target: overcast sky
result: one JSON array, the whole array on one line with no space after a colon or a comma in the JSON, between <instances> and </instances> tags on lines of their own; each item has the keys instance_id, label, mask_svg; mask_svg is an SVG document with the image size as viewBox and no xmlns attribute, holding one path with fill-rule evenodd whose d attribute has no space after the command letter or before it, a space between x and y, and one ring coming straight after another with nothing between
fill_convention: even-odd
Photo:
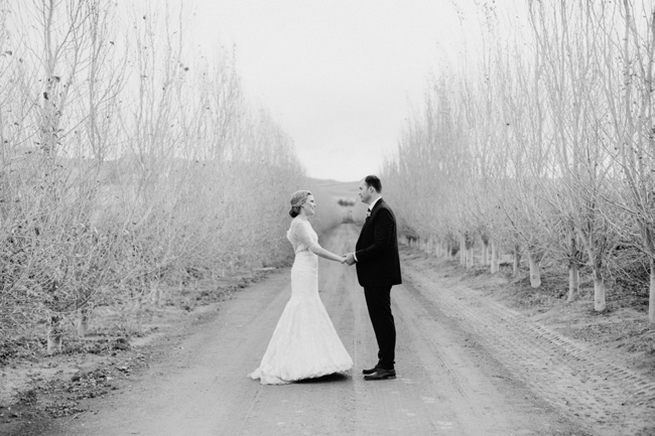
<instances>
[{"instance_id":1,"label":"overcast sky","mask_svg":"<svg viewBox=\"0 0 655 436\"><path fill-rule=\"evenodd\" d=\"M383 159L395 149L400 131L412 105L420 105L427 78L446 52L455 57L461 49L463 35L454 0L186 0L196 12L192 38L202 44L236 45L238 64L249 101L268 109L273 117L294 140L298 156L312 177L352 181L379 170ZM470 8L472 0L461 2ZM468 32L479 32L470 26Z\"/></svg>"}]
</instances>

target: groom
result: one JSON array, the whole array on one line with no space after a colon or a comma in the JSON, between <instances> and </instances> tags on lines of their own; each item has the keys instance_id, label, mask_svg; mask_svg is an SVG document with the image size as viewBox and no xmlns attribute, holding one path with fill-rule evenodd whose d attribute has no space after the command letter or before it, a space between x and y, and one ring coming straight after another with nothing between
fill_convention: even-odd
<instances>
[{"instance_id":1,"label":"groom","mask_svg":"<svg viewBox=\"0 0 655 436\"><path fill-rule=\"evenodd\" d=\"M355 264L359 283L364 289L368 310L379 348L377 364L373 368L362 370L366 380L379 380L397 377L394 366L396 333L390 302L391 286L401 283L401 276L395 217L392 211L381 197L381 182L377 176L369 175L359 185L359 196L362 202L369 205L366 219L356 244L356 251L347 255L346 263L350 265Z\"/></svg>"}]
</instances>

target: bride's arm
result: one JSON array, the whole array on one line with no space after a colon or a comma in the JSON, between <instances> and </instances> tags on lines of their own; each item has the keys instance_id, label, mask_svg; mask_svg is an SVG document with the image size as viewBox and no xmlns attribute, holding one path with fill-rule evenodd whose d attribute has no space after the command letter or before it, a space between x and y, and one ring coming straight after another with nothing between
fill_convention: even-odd
<instances>
[{"instance_id":1,"label":"bride's arm","mask_svg":"<svg viewBox=\"0 0 655 436\"><path fill-rule=\"evenodd\" d=\"M327 250L322 247L309 236L309 230L312 226L308 223L302 223L298 222L294 224L298 227L293 228L297 233L300 239L308 248L311 252L321 257L331 260L339 262L344 262L346 257L338 255Z\"/></svg>"},{"instance_id":2,"label":"bride's arm","mask_svg":"<svg viewBox=\"0 0 655 436\"><path fill-rule=\"evenodd\" d=\"M331 260L339 262L343 262L346 257L338 255L327 250L322 247L317 243L308 248L315 254L321 257Z\"/></svg>"}]
</instances>

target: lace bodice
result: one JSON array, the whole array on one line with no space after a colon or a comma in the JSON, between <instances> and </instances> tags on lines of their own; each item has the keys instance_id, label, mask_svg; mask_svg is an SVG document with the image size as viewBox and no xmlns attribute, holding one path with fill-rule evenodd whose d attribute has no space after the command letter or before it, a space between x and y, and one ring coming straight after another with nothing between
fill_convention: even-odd
<instances>
[{"instance_id":1,"label":"lace bodice","mask_svg":"<svg viewBox=\"0 0 655 436\"><path fill-rule=\"evenodd\" d=\"M295 253L306 251L311 251L311 248L318 246L318 236L307 219L298 218L298 217L292 220L289 230L287 232L287 238L293 246Z\"/></svg>"}]
</instances>

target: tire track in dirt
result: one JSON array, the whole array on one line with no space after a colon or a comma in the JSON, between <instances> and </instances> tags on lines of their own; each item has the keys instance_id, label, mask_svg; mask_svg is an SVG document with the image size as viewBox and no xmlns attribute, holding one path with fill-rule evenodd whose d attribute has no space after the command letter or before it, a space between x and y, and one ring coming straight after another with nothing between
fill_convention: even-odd
<instances>
[{"instance_id":1,"label":"tire track in dirt","mask_svg":"<svg viewBox=\"0 0 655 436\"><path fill-rule=\"evenodd\" d=\"M349 294L354 308L356 331L361 337L355 339L354 355L355 367L353 378L357 408L356 431L352 434L363 435L410 434L507 435L511 434L534 435L543 434L560 435L583 434L579 429L561 417L521 385L505 381L512 378L482 350L466 346L467 335L445 317L433 311L428 311L421 301L415 299L413 290L403 286L393 286L391 297L397 332L397 380L381 382L368 382L361 380L360 368L374 363L377 350L361 287L357 283L354 271L350 270L346 278L346 289L356 290ZM346 239L356 240L356 229L344 226L340 231ZM493 378L501 373L503 379Z\"/></svg>"},{"instance_id":2,"label":"tire track in dirt","mask_svg":"<svg viewBox=\"0 0 655 436\"><path fill-rule=\"evenodd\" d=\"M417 389L422 391L421 396L435 396L443 412L443 403L448 405L448 419L440 419L433 424L443 426L444 422L450 422L453 434L520 434L579 435L583 433L565 420L555 411L521 384L514 382L513 375L477 344L476 338L464 331L437 308L422 301L411 286L403 286L394 294L395 306L399 318L409 325L409 334L402 340L410 340L412 352L406 357L417 355L420 360L408 369L418 375ZM427 383L424 378L431 378Z\"/></svg>"},{"instance_id":3,"label":"tire track in dirt","mask_svg":"<svg viewBox=\"0 0 655 436\"><path fill-rule=\"evenodd\" d=\"M594 354L594 350L570 340L530 320L518 313L490 299L473 292L457 280L447 278L437 271L417 269L411 259L405 255L405 276L416 291L416 297L427 307L432 307L446 313L464 329L475 335L482 345L535 392L542 396L572 419L577 420L598 434L647 434L655 429L655 383Z\"/></svg>"}]
</instances>

